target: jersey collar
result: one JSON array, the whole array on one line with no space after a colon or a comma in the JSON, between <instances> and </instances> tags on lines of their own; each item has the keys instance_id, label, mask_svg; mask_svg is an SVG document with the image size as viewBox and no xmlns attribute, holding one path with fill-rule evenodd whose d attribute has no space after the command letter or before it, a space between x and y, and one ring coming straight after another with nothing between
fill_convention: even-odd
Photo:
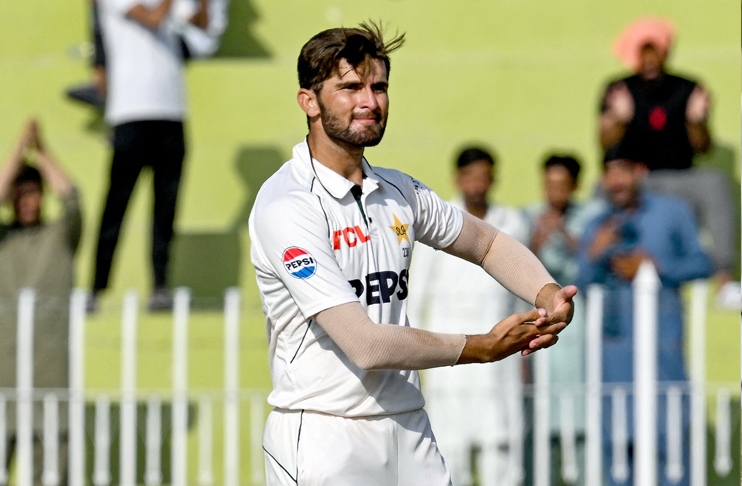
<instances>
[{"instance_id":1,"label":"jersey collar","mask_svg":"<svg viewBox=\"0 0 742 486\"><path fill-rule=\"evenodd\" d=\"M346 196L354 185L354 183L321 163L319 160L312 158L306 140L294 148L295 155L307 164L318 180L331 196L339 200ZM367 194L379 188L379 181L371 166L366 162L365 157L362 163L363 179L363 193Z\"/></svg>"}]
</instances>

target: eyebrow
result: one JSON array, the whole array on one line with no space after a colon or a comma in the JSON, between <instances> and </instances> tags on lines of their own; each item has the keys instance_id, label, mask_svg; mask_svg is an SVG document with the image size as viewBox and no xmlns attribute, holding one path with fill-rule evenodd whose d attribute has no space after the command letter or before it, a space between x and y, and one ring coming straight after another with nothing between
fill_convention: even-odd
<instances>
[{"instance_id":1,"label":"eyebrow","mask_svg":"<svg viewBox=\"0 0 742 486\"><path fill-rule=\"evenodd\" d=\"M346 81L338 83L335 87L337 89L341 89L355 85L359 85L364 83L360 80L354 80L352 81Z\"/></svg>"}]
</instances>

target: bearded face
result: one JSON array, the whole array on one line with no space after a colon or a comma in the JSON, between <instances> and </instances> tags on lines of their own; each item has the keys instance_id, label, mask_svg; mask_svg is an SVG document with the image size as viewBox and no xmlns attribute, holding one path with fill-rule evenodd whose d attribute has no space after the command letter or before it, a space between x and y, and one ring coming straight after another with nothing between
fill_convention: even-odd
<instances>
[{"instance_id":1,"label":"bearded face","mask_svg":"<svg viewBox=\"0 0 742 486\"><path fill-rule=\"evenodd\" d=\"M378 145L383 137L386 125L386 113L381 114L380 110L372 111L354 111L344 117L328 108L325 104L320 101L320 116L324 131L332 139L357 147L370 147Z\"/></svg>"},{"instance_id":2,"label":"bearded face","mask_svg":"<svg viewBox=\"0 0 742 486\"><path fill-rule=\"evenodd\" d=\"M380 60L368 59L355 68L342 59L339 64L337 71L330 79L326 80L317 96L322 126L326 134L332 139L356 147L368 147L377 145L382 139L387 121L389 101L387 91L388 86L386 68Z\"/></svg>"}]
</instances>

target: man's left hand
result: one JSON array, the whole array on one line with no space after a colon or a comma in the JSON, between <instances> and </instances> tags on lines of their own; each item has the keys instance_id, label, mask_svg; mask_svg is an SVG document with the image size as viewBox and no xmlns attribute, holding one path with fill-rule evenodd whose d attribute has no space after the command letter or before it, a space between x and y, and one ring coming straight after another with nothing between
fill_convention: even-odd
<instances>
[{"instance_id":1,"label":"man's left hand","mask_svg":"<svg viewBox=\"0 0 742 486\"><path fill-rule=\"evenodd\" d=\"M572 299L577 293L577 287L572 285L561 288L558 284L552 283L545 286L539 293L536 300L537 307L544 308L547 313L547 322L551 324L563 322L567 324L571 322L574 312L574 304Z\"/></svg>"},{"instance_id":2,"label":"man's left hand","mask_svg":"<svg viewBox=\"0 0 742 486\"><path fill-rule=\"evenodd\" d=\"M705 123L708 117L711 103L710 94L698 84L689 97L686 108L686 118L689 123Z\"/></svg>"},{"instance_id":3,"label":"man's left hand","mask_svg":"<svg viewBox=\"0 0 742 486\"><path fill-rule=\"evenodd\" d=\"M642 262L650 258L646 254L640 251L636 251L628 254L617 255L611 258L610 263L610 267L612 271L625 280L633 280Z\"/></svg>"},{"instance_id":4,"label":"man's left hand","mask_svg":"<svg viewBox=\"0 0 742 486\"><path fill-rule=\"evenodd\" d=\"M571 322L574 312L574 304L572 299L577 293L577 287L572 285L562 288L555 283L545 285L539 293L536 300L536 305L546 310L546 318L544 322L537 326L544 329L555 324L562 324L566 325ZM558 336L549 332L545 332L529 342L529 346L521 352L522 356L526 356L540 349L546 348L556 343Z\"/></svg>"}]
</instances>

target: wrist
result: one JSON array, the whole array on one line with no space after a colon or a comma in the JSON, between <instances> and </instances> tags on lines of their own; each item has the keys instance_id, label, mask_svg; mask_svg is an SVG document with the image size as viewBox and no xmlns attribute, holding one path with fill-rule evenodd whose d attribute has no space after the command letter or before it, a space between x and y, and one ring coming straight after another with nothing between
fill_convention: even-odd
<instances>
[{"instance_id":1,"label":"wrist","mask_svg":"<svg viewBox=\"0 0 742 486\"><path fill-rule=\"evenodd\" d=\"M686 124L690 125L691 126L705 126L707 122L707 117L704 117L700 119L688 118L686 120Z\"/></svg>"},{"instance_id":2,"label":"wrist","mask_svg":"<svg viewBox=\"0 0 742 486\"><path fill-rule=\"evenodd\" d=\"M493 346L489 342L490 336L486 334L478 334L476 335L465 335L466 341L463 349L456 364L485 363L493 361L493 359L488 355Z\"/></svg>"},{"instance_id":3,"label":"wrist","mask_svg":"<svg viewBox=\"0 0 742 486\"><path fill-rule=\"evenodd\" d=\"M550 312L551 306L553 299L554 294L560 290L561 286L554 282L551 282L544 285L538 293L535 300L535 307L545 309Z\"/></svg>"}]
</instances>

